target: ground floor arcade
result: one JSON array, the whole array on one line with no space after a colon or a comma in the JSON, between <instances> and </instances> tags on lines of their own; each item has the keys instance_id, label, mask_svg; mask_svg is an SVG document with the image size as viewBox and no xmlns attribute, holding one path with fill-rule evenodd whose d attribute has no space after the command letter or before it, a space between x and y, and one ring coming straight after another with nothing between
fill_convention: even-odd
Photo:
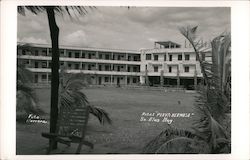
<instances>
[{"instance_id":1,"label":"ground floor arcade","mask_svg":"<svg viewBox=\"0 0 250 160\"><path fill-rule=\"evenodd\" d=\"M156 86L171 87L175 87L189 89L195 89L197 85L198 85L204 82L202 82L202 78L198 77L172 77L154 76L149 76L144 80L146 81L145 83L151 86Z\"/></svg>"}]
</instances>

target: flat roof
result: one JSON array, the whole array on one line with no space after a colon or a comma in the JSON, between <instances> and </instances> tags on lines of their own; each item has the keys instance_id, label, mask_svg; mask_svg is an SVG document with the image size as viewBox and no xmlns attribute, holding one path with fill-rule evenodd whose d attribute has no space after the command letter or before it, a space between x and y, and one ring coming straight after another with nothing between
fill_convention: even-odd
<instances>
[{"instance_id":1,"label":"flat roof","mask_svg":"<svg viewBox=\"0 0 250 160\"><path fill-rule=\"evenodd\" d=\"M176 47L181 47L181 45L177 43L170 41L156 41L155 43L162 45L165 47L172 46L176 45Z\"/></svg>"},{"instance_id":2,"label":"flat roof","mask_svg":"<svg viewBox=\"0 0 250 160\"><path fill-rule=\"evenodd\" d=\"M108 52L125 53L140 54L140 52L136 50L132 50L118 49L99 48L89 47L83 47L71 46L63 45L59 45L59 49L77 50L82 50L93 51ZM25 47L27 46L32 47L51 48L51 44L43 44L31 43L21 42L17 42L18 45Z\"/></svg>"}]
</instances>

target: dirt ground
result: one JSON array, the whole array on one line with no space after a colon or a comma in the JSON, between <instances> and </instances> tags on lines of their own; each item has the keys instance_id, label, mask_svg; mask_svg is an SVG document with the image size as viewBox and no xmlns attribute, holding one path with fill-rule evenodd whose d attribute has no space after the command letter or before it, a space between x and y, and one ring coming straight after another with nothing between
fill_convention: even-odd
<instances>
[{"instance_id":1,"label":"dirt ground","mask_svg":"<svg viewBox=\"0 0 250 160\"><path fill-rule=\"evenodd\" d=\"M190 113L190 117L168 118L173 120L170 125L176 127L189 128L191 125L191 119L196 115L193 114L194 99L195 93L175 92L154 91L117 88L89 88L83 90L91 103L97 106L100 106L108 112L113 121L112 125L104 124L106 125L101 125L96 118L91 115L89 121L85 138L94 144L94 149L92 150L87 147L83 147L81 154L112 154L123 153L130 154L141 153L143 147L168 126L167 122L162 122L162 118L155 117L161 119L159 121L152 119L148 121L150 116L146 116L145 114L155 113ZM17 123L16 128L17 129L16 136L16 153L19 155L40 155L46 153L46 147L48 147L48 140L41 136L41 132L49 132L49 124L39 123L33 123L25 124ZM49 104L50 94L48 89L37 89L36 91L39 103L42 109L47 113L49 113ZM65 154L74 153L76 145L72 145L71 147L66 147L62 145L59 145L59 149L55 153ZM48 114L40 117L47 119L48 121ZM141 121L142 114L146 121Z\"/></svg>"}]
</instances>

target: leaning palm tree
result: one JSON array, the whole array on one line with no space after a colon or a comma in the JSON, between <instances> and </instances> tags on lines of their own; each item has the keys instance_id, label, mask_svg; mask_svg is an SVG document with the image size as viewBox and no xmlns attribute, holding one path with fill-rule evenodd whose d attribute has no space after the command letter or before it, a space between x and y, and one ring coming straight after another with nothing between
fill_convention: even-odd
<instances>
[{"instance_id":1,"label":"leaning palm tree","mask_svg":"<svg viewBox=\"0 0 250 160\"><path fill-rule=\"evenodd\" d=\"M46 12L47 14L50 31L51 42L52 46L52 55L51 76L52 74L51 81L51 96L50 117L50 130L51 134L56 132L56 128L58 116L58 99L59 79L59 55L60 57L59 50L59 40L58 42L59 34L59 28L56 22L56 18L55 15L56 13L61 14L61 15L66 14L72 17L72 13L74 14L76 13L81 15L85 15L88 12L85 7L75 6L18 6L18 13L25 15L26 10L30 11L31 12L36 15L42 12ZM50 141L50 144L54 150L57 148L57 144Z\"/></svg>"}]
</instances>

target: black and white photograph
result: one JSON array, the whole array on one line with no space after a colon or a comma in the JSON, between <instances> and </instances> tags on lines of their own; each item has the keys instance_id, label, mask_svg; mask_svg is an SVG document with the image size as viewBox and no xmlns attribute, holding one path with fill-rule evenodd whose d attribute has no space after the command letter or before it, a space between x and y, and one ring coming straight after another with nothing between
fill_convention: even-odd
<instances>
[{"instance_id":1,"label":"black and white photograph","mask_svg":"<svg viewBox=\"0 0 250 160\"><path fill-rule=\"evenodd\" d=\"M16 155L76 154L231 154L231 12L230 7L145 7L135 6L131 7L107 6L17 6L17 33L16 130Z\"/></svg>"},{"instance_id":2,"label":"black and white photograph","mask_svg":"<svg viewBox=\"0 0 250 160\"><path fill-rule=\"evenodd\" d=\"M238 1L231 0L227 1L222 0L214 1L189 0L163 1L137 0L113 1L79 0L75 1L61 0L50 1L46 0L37 1L31 0L2 0L0 4L0 53L0 159L9 160L48 160L81 159L94 160L98 159L109 160L169 160L250 160L250 135L249 131L250 98L250 58L249 54L250 48L250 2L242 0Z\"/></svg>"}]
</instances>

